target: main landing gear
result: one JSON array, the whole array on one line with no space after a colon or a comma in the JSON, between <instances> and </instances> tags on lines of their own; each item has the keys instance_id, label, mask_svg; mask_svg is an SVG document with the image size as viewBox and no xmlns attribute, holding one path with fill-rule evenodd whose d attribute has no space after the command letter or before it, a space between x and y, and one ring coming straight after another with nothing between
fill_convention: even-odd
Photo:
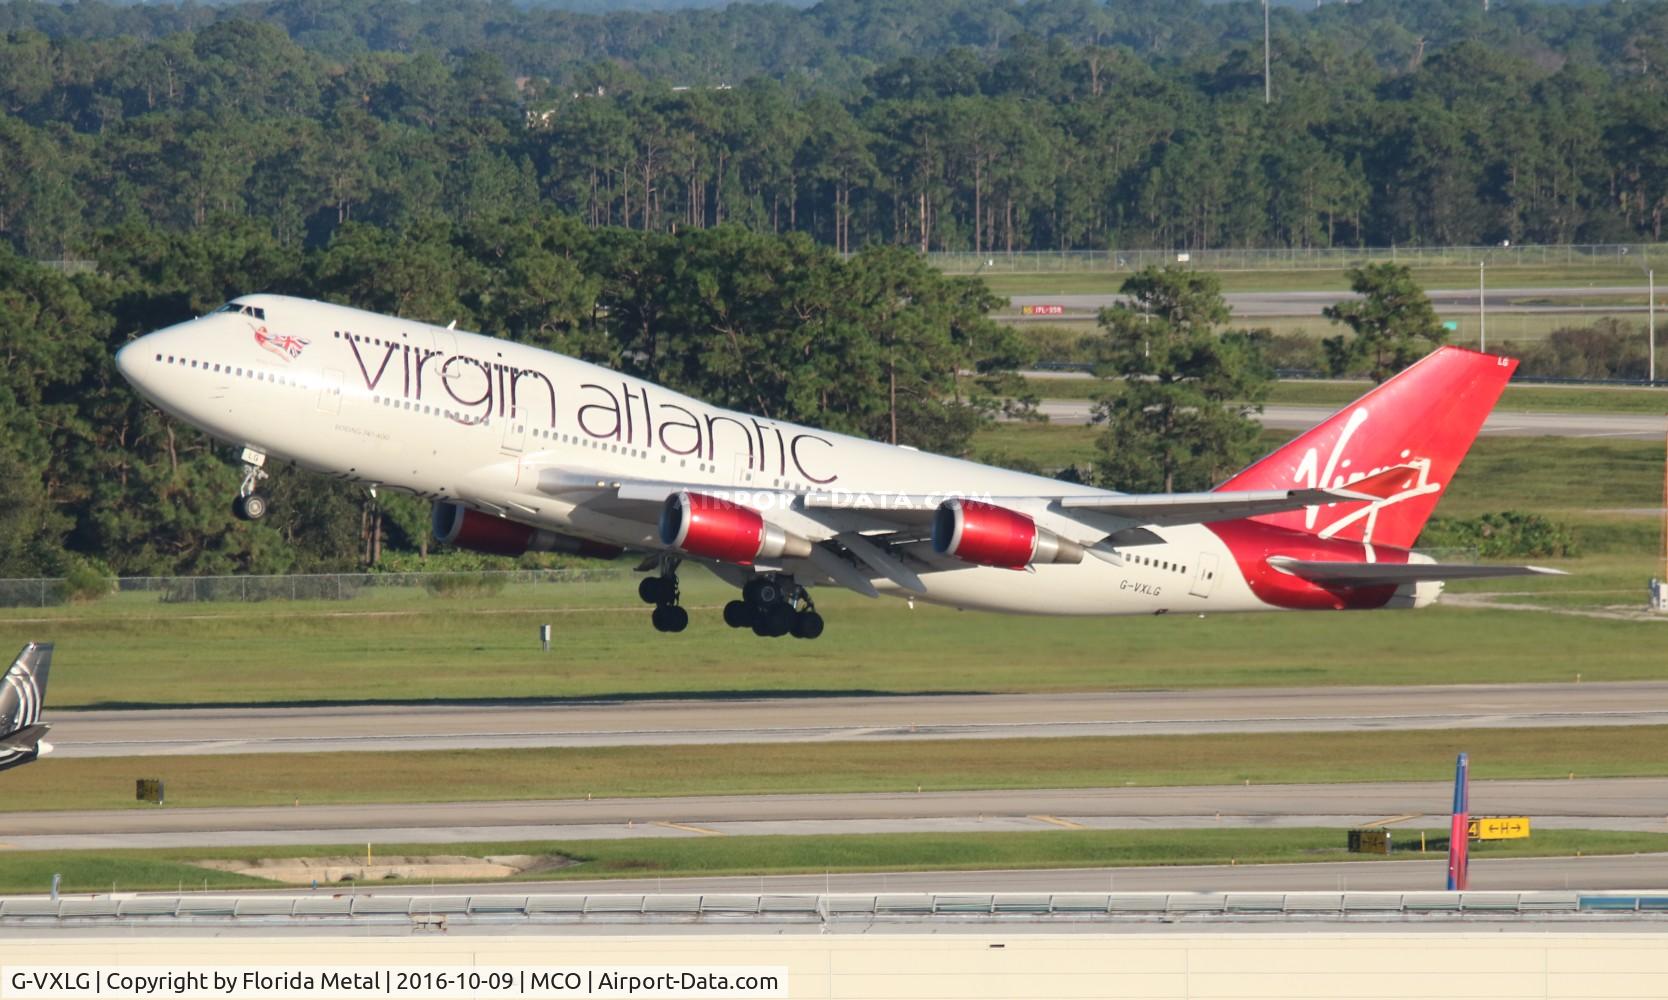
<instances>
[{"instance_id":1,"label":"main landing gear","mask_svg":"<svg viewBox=\"0 0 1668 1000\"><path fill-rule=\"evenodd\" d=\"M246 447L242 453L244 477L240 486L238 497L233 500L232 513L239 520L258 521L268 513L269 504L267 495L258 489L260 480L269 478L263 467L266 459L265 453Z\"/></svg>"},{"instance_id":2,"label":"main landing gear","mask_svg":"<svg viewBox=\"0 0 1668 1000\"><path fill-rule=\"evenodd\" d=\"M742 599L730 601L724 608L723 619L732 628L751 628L756 635L774 637L790 635L805 639L815 639L823 633L824 621L816 611L807 591L789 576L771 574L752 577L744 586ZM638 594L643 603L655 605L651 619L656 630L663 632L683 632L689 624L688 611L679 605L680 592L676 571L680 560L674 557L664 557L658 575L644 577L639 583Z\"/></svg>"},{"instance_id":3,"label":"main landing gear","mask_svg":"<svg viewBox=\"0 0 1668 1000\"><path fill-rule=\"evenodd\" d=\"M824 627L823 618L815 611L807 590L788 577L773 574L751 578L744 587L742 599L729 602L723 612L725 623L733 628L751 628L757 636L779 637L791 634L797 638L814 639L822 634Z\"/></svg>"},{"instance_id":4,"label":"main landing gear","mask_svg":"<svg viewBox=\"0 0 1668 1000\"><path fill-rule=\"evenodd\" d=\"M656 630L662 632L681 632L687 628L689 620L688 612L678 604L680 595L676 569L679 562L675 559L667 559L662 561L659 575L646 577L639 582L639 597L645 603L655 605L651 620Z\"/></svg>"}]
</instances>

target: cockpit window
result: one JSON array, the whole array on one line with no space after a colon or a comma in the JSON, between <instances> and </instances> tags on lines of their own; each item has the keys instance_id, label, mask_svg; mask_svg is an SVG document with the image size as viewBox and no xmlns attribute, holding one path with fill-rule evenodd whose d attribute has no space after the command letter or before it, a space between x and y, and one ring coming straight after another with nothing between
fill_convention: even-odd
<instances>
[{"instance_id":1,"label":"cockpit window","mask_svg":"<svg viewBox=\"0 0 1668 1000\"><path fill-rule=\"evenodd\" d=\"M262 320L266 319L264 309L234 301L228 303L217 309L214 313L238 313Z\"/></svg>"}]
</instances>

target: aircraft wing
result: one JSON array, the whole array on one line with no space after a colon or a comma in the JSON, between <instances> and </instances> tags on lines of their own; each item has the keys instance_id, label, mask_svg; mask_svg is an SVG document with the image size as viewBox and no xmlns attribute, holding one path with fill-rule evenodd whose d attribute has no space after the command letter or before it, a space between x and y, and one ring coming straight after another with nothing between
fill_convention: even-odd
<instances>
[{"instance_id":1,"label":"aircraft wing","mask_svg":"<svg viewBox=\"0 0 1668 1000\"><path fill-rule=\"evenodd\" d=\"M1279 570L1322 585L1354 587L1371 586L1387 586L1421 582L1537 575L1567 575L1563 570L1529 565L1446 564L1440 563L1409 563L1397 564L1314 561L1275 556L1267 560L1269 564Z\"/></svg>"},{"instance_id":2,"label":"aircraft wing","mask_svg":"<svg viewBox=\"0 0 1668 1000\"><path fill-rule=\"evenodd\" d=\"M846 530L884 531L927 527L941 503L957 494L836 491L796 494L777 491L669 481L616 479L552 467L539 473L539 490L550 495L584 496L616 502L621 508L658 506L671 496L683 491L758 498L769 495L775 507L797 506L808 512L845 512L849 517L829 532L830 536ZM1068 516L1079 513L1112 516L1135 525L1170 526L1243 518L1328 504L1373 502L1383 497L1374 480L1366 480L1348 487L1160 494L1098 494L1015 496L982 498L985 502L1033 513L1050 508ZM1085 522L1082 533L1089 544L1109 533Z\"/></svg>"},{"instance_id":3,"label":"aircraft wing","mask_svg":"<svg viewBox=\"0 0 1668 1000\"><path fill-rule=\"evenodd\" d=\"M908 593L926 593L923 576L969 565L957 556L937 551L931 541L934 516L954 494L836 491L803 493L705 483L619 478L569 467L550 467L539 471L536 486L542 494L563 498L591 511L656 526L669 499L685 492L712 496L754 509L766 520L808 542L794 551L753 557L752 567L779 565L805 578L822 580L868 596L876 596L875 580L886 579ZM1405 470L1391 470L1346 487L1285 489L1146 495L1105 493L988 497L980 500L1034 519L1045 518L1061 545L1097 555L1108 540L1130 545L1159 540L1140 526L1158 527L1236 519L1327 504L1374 502L1396 487L1389 481L1407 478ZM739 568L731 562L690 554L724 576Z\"/></svg>"}]
</instances>

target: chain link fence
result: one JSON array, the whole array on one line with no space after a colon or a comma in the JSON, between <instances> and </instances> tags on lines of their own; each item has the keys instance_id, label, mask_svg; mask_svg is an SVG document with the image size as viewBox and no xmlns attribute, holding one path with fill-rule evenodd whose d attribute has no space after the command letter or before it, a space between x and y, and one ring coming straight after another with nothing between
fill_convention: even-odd
<instances>
[{"instance_id":1,"label":"chain link fence","mask_svg":"<svg viewBox=\"0 0 1668 1000\"><path fill-rule=\"evenodd\" d=\"M1201 270L1268 270L1345 269L1367 263L1392 262L1421 267L1454 266L1527 267L1635 265L1644 270L1657 258L1668 264L1668 245L1628 244L1350 248L1252 248L1181 251L1152 249L1136 250L933 252L925 255L934 266L949 273L1125 272L1149 267L1179 264Z\"/></svg>"},{"instance_id":2,"label":"chain link fence","mask_svg":"<svg viewBox=\"0 0 1668 1000\"><path fill-rule=\"evenodd\" d=\"M122 577L109 580L107 594L89 593L85 585L60 578L0 579L0 607L49 607L77 601L111 598L136 603L258 602L284 600L347 601L370 592L393 589L420 590L439 596L469 593L495 593L511 586L567 585L624 580L632 575L628 568L609 566L472 572L339 573L335 574L253 575L177 577Z\"/></svg>"}]
</instances>

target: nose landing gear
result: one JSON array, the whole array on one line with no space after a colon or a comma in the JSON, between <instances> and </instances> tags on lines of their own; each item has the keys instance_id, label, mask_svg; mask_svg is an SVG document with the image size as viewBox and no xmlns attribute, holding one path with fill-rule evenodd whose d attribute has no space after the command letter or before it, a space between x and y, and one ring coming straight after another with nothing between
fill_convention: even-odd
<instances>
[{"instance_id":1,"label":"nose landing gear","mask_svg":"<svg viewBox=\"0 0 1668 1000\"><path fill-rule=\"evenodd\" d=\"M732 628L751 628L756 635L767 637L779 637L791 634L797 638L814 639L821 635L824 627L823 619L816 611L807 591L788 577L769 575L752 578L744 587L742 599L729 602L724 609L724 622Z\"/></svg>"},{"instance_id":2,"label":"nose landing gear","mask_svg":"<svg viewBox=\"0 0 1668 1000\"><path fill-rule=\"evenodd\" d=\"M656 605L650 619L656 630L662 632L681 632L687 628L689 620L688 612L678 604L680 594L676 571L678 560L670 558L662 561L660 575L645 577L639 584L639 596L644 603Z\"/></svg>"},{"instance_id":3,"label":"nose landing gear","mask_svg":"<svg viewBox=\"0 0 1668 1000\"><path fill-rule=\"evenodd\" d=\"M268 478L268 473L264 470L265 454L252 448L245 448L241 454L244 474L238 496L233 500L232 510L233 516L241 520L258 521L268 513L269 503L266 494L258 489L260 480Z\"/></svg>"}]
</instances>

